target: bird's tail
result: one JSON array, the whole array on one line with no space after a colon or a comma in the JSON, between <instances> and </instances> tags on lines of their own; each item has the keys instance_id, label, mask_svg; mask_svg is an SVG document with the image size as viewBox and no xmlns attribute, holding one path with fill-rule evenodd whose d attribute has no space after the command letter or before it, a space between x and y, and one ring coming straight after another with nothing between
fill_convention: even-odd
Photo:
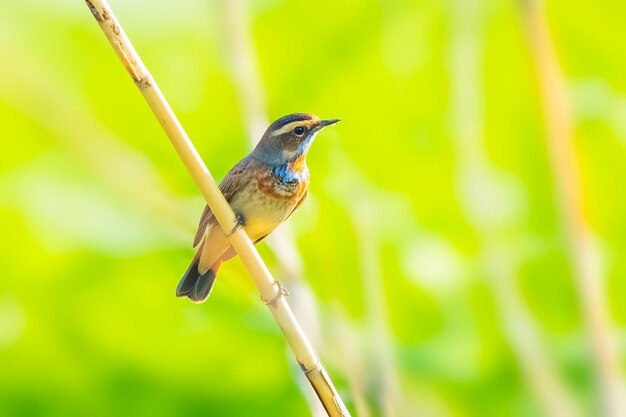
<instances>
[{"instance_id":1,"label":"bird's tail","mask_svg":"<svg viewBox=\"0 0 626 417\"><path fill-rule=\"evenodd\" d=\"M221 260L215 263L209 270L204 273L200 273L199 268L199 252L183 276L178 285L176 291L176 297L182 297L186 296L195 303L201 303L207 300L210 294L214 284L217 272L221 264Z\"/></svg>"}]
</instances>

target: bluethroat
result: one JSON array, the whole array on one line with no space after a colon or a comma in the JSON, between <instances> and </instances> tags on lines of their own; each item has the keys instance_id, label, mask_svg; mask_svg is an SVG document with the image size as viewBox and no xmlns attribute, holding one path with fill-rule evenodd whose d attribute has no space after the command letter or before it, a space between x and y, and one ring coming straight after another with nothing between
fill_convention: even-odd
<instances>
[{"instance_id":1,"label":"bluethroat","mask_svg":"<svg viewBox=\"0 0 626 417\"><path fill-rule=\"evenodd\" d=\"M235 213L239 224L255 244L261 241L273 231L297 209L301 206L306 197L309 183L309 172L306 162L306 156L317 133L325 127L336 123L341 119L321 120L315 115L303 113L286 115L270 125L253 151L234 166L223 179L219 187ZM221 263L237 255L230 245L227 237L218 224L210 208L206 206L202 214L194 241L194 245L198 250L191 264L183 276L176 290L176 296L181 297L186 296L194 302L199 303L206 301L210 294Z\"/></svg>"}]
</instances>

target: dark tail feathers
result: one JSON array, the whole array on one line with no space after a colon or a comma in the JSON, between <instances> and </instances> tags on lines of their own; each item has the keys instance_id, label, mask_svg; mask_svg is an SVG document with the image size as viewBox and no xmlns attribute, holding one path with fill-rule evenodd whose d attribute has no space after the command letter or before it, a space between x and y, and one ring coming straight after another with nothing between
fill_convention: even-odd
<instances>
[{"instance_id":1,"label":"dark tail feathers","mask_svg":"<svg viewBox=\"0 0 626 417\"><path fill-rule=\"evenodd\" d=\"M198 256L196 256L179 283L176 290L176 296L181 297L186 296L195 303L201 303L207 300L210 294L214 284L216 275L216 269L210 269L205 273L201 275L198 270Z\"/></svg>"}]
</instances>

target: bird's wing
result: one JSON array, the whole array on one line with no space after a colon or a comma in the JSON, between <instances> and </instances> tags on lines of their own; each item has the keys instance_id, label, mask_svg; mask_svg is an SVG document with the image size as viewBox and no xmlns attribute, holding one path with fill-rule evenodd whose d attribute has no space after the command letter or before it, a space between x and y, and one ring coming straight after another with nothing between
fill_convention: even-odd
<instances>
[{"instance_id":1,"label":"bird's wing","mask_svg":"<svg viewBox=\"0 0 626 417\"><path fill-rule=\"evenodd\" d=\"M223 193L227 201L230 202L232 198L244 183L245 177L243 173L246 168L249 164L250 158L246 157L234 166L227 174L222 181L219 186L220 191ZM213 212L207 204L200 219L198 228L193 245L195 247L199 244L202 239L209 224L216 221Z\"/></svg>"},{"instance_id":2,"label":"bird's wing","mask_svg":"<svg viewBox=\"0 0 626 417\"><path fill-rule=\"evenodd\" d=\"M200 242L205 232L208 225L209 221L213 216L212 212L208 205L206 205L200 219L198 229L193 242L193 247L196 247Z\"/></svg>"}]
</instances>

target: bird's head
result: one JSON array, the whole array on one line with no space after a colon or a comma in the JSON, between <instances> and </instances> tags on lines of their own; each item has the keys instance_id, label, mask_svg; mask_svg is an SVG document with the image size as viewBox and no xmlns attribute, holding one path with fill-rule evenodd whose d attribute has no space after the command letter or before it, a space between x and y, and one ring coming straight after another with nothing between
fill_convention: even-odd
<instances>
[{"instance_id":1,"label":"bird's head","mask_svg":"<svg viewBox=\"0 0 626 417\"><path fill-rule=\"evenodd\" d=\"M283 117L273 122L266 131L254 151L256 156L268 164L279 164L295 160L307 153L317 133L325 127L337 123L341 119L322 120L318 117L312 114L302 113L295 113Z\"/></svg>"}]
</instances>

